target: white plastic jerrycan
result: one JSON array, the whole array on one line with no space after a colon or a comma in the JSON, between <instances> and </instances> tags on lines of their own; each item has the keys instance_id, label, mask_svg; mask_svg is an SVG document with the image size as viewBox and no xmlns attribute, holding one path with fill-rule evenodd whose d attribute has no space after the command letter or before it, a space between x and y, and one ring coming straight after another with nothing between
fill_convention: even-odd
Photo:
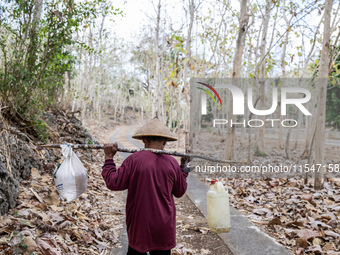
<instances>
[{"instance_id":1,"label":"white plastic jerrycan","mask_svg":"<svg viewBox=\"0 0 340 255\"><path fill-rule=\"evenodd\" d=\"M207 203L208 219L208 223L210 230L216 233L225 233L229 232L231 227L230 222L229 196L228 192L225 189L222 183L217 180L212 180L210 188L207 193Z\"/></svg>"}]
</instances>

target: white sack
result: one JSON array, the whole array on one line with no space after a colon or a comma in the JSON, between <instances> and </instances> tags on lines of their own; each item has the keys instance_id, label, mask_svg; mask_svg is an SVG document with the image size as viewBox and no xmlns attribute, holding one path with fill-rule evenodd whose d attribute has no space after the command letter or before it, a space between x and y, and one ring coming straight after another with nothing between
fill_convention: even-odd
<instances>
[{"instance_id":1,"label":"white sack","mask_svg":"<svg viewBox=\"0 0 340 255\"><path fill-rule=\"evenodd\" d=\"M83 193L84 193L87 187L87 172L85 168L77 156L72 150L71 146L65 145L61 145L62 151L63 157L64 155L64 160L54 174L54 180L58 191L61 197L68 202L71 202Z\"/></svg>"}]
</instances>

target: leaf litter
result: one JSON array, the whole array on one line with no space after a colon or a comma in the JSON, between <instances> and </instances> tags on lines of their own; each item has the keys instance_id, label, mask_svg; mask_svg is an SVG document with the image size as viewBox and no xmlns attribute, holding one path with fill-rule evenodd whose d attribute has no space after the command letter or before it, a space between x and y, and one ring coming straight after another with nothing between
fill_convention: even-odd
<instances>
[{"instance_id":1,"label":"leaf litter","mask_svg":"<svg viewBox=\"0 0 340 255\"><path fill-rule=\"evenodd\" d=\"M279 185L272 186L268 180L258 179L221 179L221 180L228 189L230 196L230 204L240 211L247 215L247 217L263 231L273 237L280 243L285 246L295 254L340 254L340 225L338 224L340 217L340 203L333 198L340 193L340 180L336 179L329 179L325 184L325 188L318 191L304 184L304 180L290 179L270 179ZM292 185L291 182L297 183L298 185Z\"/></svg>"},{"instance_id":2,"label":"leaf litter","mask_svg":"<svg viewBox=\"0 0 340 255\"><path fill-rule=\"evenodd\" d=\"M223 182L230 195L230 204L245 215L264 232L286 247L294 254L327 254L340 255L340 226L339 222L340 216L340 179L332 178L325 178L324 188L320 190L314 190L310 181L306 185L303 179L291 178L259 178L249 178L245 175L241 175L237 178L226 173L209 173L199 172L200 179L208 185L212 179L218 179ZM254 156L252 149L252 165L269 164L274 165L279 164L283 165L300 163L299 164L307 163L305 159L301 158L304 148L304 143L298 143L298 146L290 151L290 160L286 159L284 151L278 148L278 141L271 138L265 138L266 150L271 152L266 157ZM225 138L215 132L210 132L203 130L197 142L197 148L204 148L205 152L213 152L215 157L224 158ZM236 139L239 143L235 150L235 160L246 161L248 154L247 144L242 137L236 134ZM339 147L331 145L325 145L325 159L327 163L339 163ZM211 165L211 162L197 161L197 165Z\"/></svg>"},{"instance_id":3,"label":"leaf litter","mask_svg":"<svg viewBox=\"0 0 340 255\"><path fill-rule=\"evenodd\" d=\"M118 231L123 214L112 214L111 211L124 211L124 204L121 192L113 192L107 189L101 175L101 166L103 160L92 160L83 155L82 160L85 166L88 170L88 190L74 201L70 203L63 202L59 197L58 193L54 184L52 174L48 172L40 172L36 169L32 169L31 180L22 182L18 200L18 204L15 209L11 210L9 215L0 216L0 253L5 254L37 254L49 255L70 254L109 254L111 246L118 241ZM101 155L96 158L101 159Z\"/></svg>"}]
</instances>

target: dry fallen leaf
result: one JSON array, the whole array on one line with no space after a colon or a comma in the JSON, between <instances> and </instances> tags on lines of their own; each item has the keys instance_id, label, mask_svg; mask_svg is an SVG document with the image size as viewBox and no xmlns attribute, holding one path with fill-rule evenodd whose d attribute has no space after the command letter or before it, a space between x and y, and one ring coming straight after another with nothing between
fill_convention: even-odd
<instances>
[{"instance_id":1,"label":"dry fallen leaf","mask_svg":"<svg viewBox=\"0 0 340 255\"><path fill-rule=\"evenodd\" d=\"M92 243L94 238L92 236L90 233L87 233L83 235L83 239L86 244L91 244Z\"/></svg>"},{"instance_id":2,"label":"dry fallen leaf","mask_svg":"<svg viewBox=\"0 0 340 255\"><path fill-rule=\"evenodd\" d=\"M300 195L303 200L311 201L313 199L313 195L311 194L305 193L303 193Z\"/></svg>"},{"instance_id":3,"label":"dry fallen leaf","mask_svg":"<svg viewBox=\"0 0 340 255\"><path fill-rule=\"evenodd\" d=\"M309 223L312 227L316 229L323 228L327 228L327 229L331 228L331 227L324 223L320 221L317 221L312 218L310 218L311 220L310 219Z\"/></svg>"},{"instance_id":4,"label":"dry fallen leaf","mask_svg":"<svg viewBox=\"0 0 340 255\"><path fill-rule=\"evenodd\" d=\"M18 215L25 217L26 218L29 214L30 216L30 213L28 209L24 209L26 210L22 210L18 211Z\"/></svg>"},{"instance_id":5,"label":"dry fallen leaf","mask_svg":"<svg viewBox=\"0 0 340 255\"><path fill-rule=\"evenodd\" d=\"M36 209L30 209L31 213L36 216L40 217L44 222L48 222L50 218L47 214L41 211L39 211Z\"/></svg>"},{"instance_id":6,"label":"dry fallen leaf","mask_svg":"<svg viewBox=\"0 0 340 255\"><path fill-rule=\"evenodd\" d=\"M335 203L333 201L328 199L324 199L324 202L328 205L332 205Z\"/></svg>"},{"instance_id":7,"label":"dry fallen leaf","mask_svg":"<svg viewBox=\"0 0 340 255\"><path fill-rule=\"evenodd\" d=\"M40 177L41 176L39 170L35 168L32 168L31 171L31 177L36 178Z\"/></svg>"},{"instance_id":8,"label":"dry fallen leaf","mask_svg":"<svg viewBox=\"0 0 340 255\"><path fill-rule=\"evenodd\" d=\"M272 219L269 223L268 221L268 226L277 225L281 225L282 223L280 219L279 218L276 218Z\"/></svg>"},{"instance_id":9,"label":"dry fallen leaf","mask_svg":"<svg viewBox=\"0 0 340 255\"><path fill-rule=\"evenodd\" d=\"M335 239L339 238L340 236L340 234L335 233L334 231L327 230L325 231L324 232L324 233L326 236L330 236L334 238Z\"/></svg>"},{"instance_id":10,"label":"dry fallen leaf","mask_svg":"<svg viewBox=\"0 0 340 255\"><path fill-rule=\"evenodd\" d=\"M22 244L26 246L27 247L26 254L32 254L36 249L38 247L32 236L25 236L22 241Z\"/></svg>"},{"instance_id":11,"label":"dry fallen leaf","mask_svg":"<svg viewBox=\"0 0 340 255\"><path fill-rule=\"evenodd\" d=\"M204 227L200 227L199 230L202 234L206 234L211 230L208 228Z\"/></svg>"},{"instance_id":12,"label":"dry fallen leaf","mask_svg":"<svg viewBox=\"0 0 340 255\"><path fill-rule=\"evenodd\" d=\"M59 213L53 213L51 212L47 215L49 215L51 220L53 223L57 223L61 222L65 220L65 217Z\"/></svg>"},{"instance_id":13,"label":"dry fallen leaf","mask_svg":"<svg viewBox=\"0 0 340 255\"><path fill-rule=\"evenodd\" d=\"M52 241L44 239L38 238L36 239L36 243L40 251L43 255L61 255L61 252L57 249Z\"/></svg>"},{"instance_id":14,"label":"dry fallen leaf","mask_svg":"<svg viewBox=\"0 0 340 255\"><path fill-rule=\"evenodd\" d=\"M306 248L308 247L308 243L305 239L299 238L297 238L296 241L296 246L299 247Z\"/></svg>"},{"instance_id":15,"label":"dry fallen leaf","mask_svg":"<svg viewBox=\"0 0 340 255\"><path fill-rule=\"evenodd\" d=\"M83 220L92 221L82 213L77 211L73 212L75 213L78 218L78 219Z\"/></svg>"},{"instance_id":16,"label":"dry fallen leaf","mask_svg":"<svg viewBox=\"0 0 340 255\"><path fill-rule=\"evenodd\" d=\"M321 245L312 245L314 246L310 246L308 250L305 251L308 252L313 252L315 254L322 254L322 250L320 246Z\"/></svg>"},{"instance_id":17,"label":"dry fallen leaf","mask_svg":"<svg viewBox=\"0 0 340 255\"><path fill-rule=\"evenodd\" d=\"M266 208L258 208L260 209L255 209L252 211L254 214L263 215L269 214L270 215L272 213L270 209Z\"/></svg>"},{"instance_id":18,"label":"dry fallen leaf","mask_svg":"<svg viewBox=\"0 0 340 255\"><path fill-rule=\"evenodd\" d=\"M62 207L59 207L53 204L49 207L54 211L59 212L60 212L64 210Z\"/></svg>"},{"instance_id":19,"label":"dry fallen leaf","mask_svg":"<svg viewBox=\"0 0 340 255\"><path fill-rule=\"evenodd\" d=\"M320 246L322 242L323 242L321 238L314 238L313 241L313 245L319 245Z\"/></svg>"},{"instance_id":20,"label":"dry fallen leaf","mask_svg":"<svg viewBox=\"0 0 340 255\"><path fill-rule=\"evenodd\" d=\"M256 198L251 195L250 196L243 198L246 200L250 202L252 202L256 201Z\"/></svg>"},{"instance_id":21,"label":"dry fallen leaf","mask_svg":"<svg viewBox=\"0 0 340 255\"><path fill-rule=\"evenodd\" d=\"M312 238L318 237L322 237L322 236L318 231L314 231L306 229L300 229L302 230L297 230L297 234L300 238L305 240L307 241Z\"/></svg>"},{"instance_id":22,"label":"dry fallen leaf","mask_svg":"<svg viewBox=\"0 0 340 255\"><path fill-rule=\"evenodd\" d=\"M44 201L45 201L47 205L52 206L52 205L57 206L61 205L60 204L60 199L58 194L57 191L52 191L50 194L45 197L44 196Z\"/></svg>"},{"instance_id":23,"label":"dry fallen leaf","mask_svg":"<svg viewBox=\"0 0 340 255\"><path fill-rule=\"evenodd\" d=\"M340 255L340 252L332 251L327 251L327 255Z\"/></svg>"},{"instance_id":24,"label":"dry fallen leaf","mask_svg":"<svg viewBox=\"0 0 340 255\"><path fill-rule=\"evenodd\" d=\"M99 245L96 245L96 247L100 250L106 249L110 249L111 247L107 244L105 242L101 242L96 239L93 240Z\"/></svg>"},{"instance_id":25,"label":"dry fallen leaf","mask_svg":"<svg viewBox=\"0 0 340 255\"><path fill-rule=\"evenodd\" d=\"M286 226L289 227L301 227L305 224L302 222L292 221L294 222L290 222L286 223Z\"/></svg>"},{"instance_id":26,"label":"dry fallen leaf","mask_svg":"<svg viewBox=\"0 0 340 255\"><path fill-rule=\"evenodd\" d=\"M95 228L94 231L98 239L102 240L103 239L103 235L105 233L99 228Z\"/></svg>"},{"instance_id":27,"label":"dry fallen leaf","mask_svg":"<svg viewBox=\"0 0 340 255\"><path fill-rule=\"evenodd\" d=\"M295 253L296 255L300 255L303 254L303 253L305 249L300 247L295 249Z\"/></svg>"}]
</instances>

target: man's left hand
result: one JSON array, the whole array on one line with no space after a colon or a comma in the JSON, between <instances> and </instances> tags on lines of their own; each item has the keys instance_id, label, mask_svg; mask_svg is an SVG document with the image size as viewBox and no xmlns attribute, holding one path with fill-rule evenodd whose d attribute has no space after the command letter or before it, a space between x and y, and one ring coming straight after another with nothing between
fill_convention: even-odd
<instances>
[{"instance_id":1,"label":"man's left hand","mask_svg":"<svg viewBox=\"0 0 340 255\"><path fill-rule=\"evenodd\" d=\"M112 143L114 144L104 144L104 150L105 156L105 160L109 159L113 159L113 158L117 151L118 147L117 143Z\"/></svg>"},{"instance_id":2,"label":"man's left hand","mask_svg":"<svg viewBox=\"0 0 340 255\"><path fill-rule=\"evenodd\" d=\"M189 157L181 157L181 165L184 165L185 161L188 160L187 162L188 164L191 160L191 158ZM191 150L187 150L186 153L191 153Z\"/></svg>"}]
</instances>

